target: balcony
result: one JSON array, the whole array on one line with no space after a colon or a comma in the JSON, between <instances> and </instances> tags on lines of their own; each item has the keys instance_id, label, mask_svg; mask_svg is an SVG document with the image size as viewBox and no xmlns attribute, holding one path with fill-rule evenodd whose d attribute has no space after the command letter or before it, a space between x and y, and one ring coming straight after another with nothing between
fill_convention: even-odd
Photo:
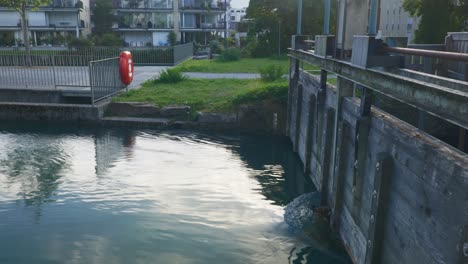
<instances>
[{"instance_id":1,"label":"balcony","mask_svg":"<svg viewBox=\"0 0 468 264\"><path fill-rule=\"evenodd\" d=\"M50 8L57 9L63 9L61 8L70 9L83 9L83 2L79 0L53 0L50 4L43 7L41 8L44 9Z\"/></svg>"},{"instance_id":2,"label":"balcony","mask_svg":"<svg viewBox=\"0 0 468 264\"><path fill-rule=\"evenodd\" d=\"M225 5L223 0L207 1L209 0L179 0L179 7L180 11L184 12L185 11L191 12L195 11L200 12L212 12L210 11L218 12L222 12L226 11L226 8L227 4Z\"/></svg>"},{"instance_id":3,"label":"balcony","mask_svg":"<svg viewBox=\"0 0 468 264\"><path fill-rule=\"evenodd\" d=\"M131 30L135 31L152 30L154 31L159 30L167 30L173 28L173 19L172 14L156 13L129 13L127 14L121 14L118 18L118 22L114 28L118 30L131 31Z\"/></svg>"},{"instance_id":4,"label":"balcony","mask_svg":"<svg viewBox=\"0 0 468 264\"><path fill-rule=\"evenodd\" d=\"M173 0L121 0L117 5L117 9L122 10L128 9L131 10L139 10L139 12L144 9L163 10L172 10L173 8Z\"/></svg>"}]
</instances>

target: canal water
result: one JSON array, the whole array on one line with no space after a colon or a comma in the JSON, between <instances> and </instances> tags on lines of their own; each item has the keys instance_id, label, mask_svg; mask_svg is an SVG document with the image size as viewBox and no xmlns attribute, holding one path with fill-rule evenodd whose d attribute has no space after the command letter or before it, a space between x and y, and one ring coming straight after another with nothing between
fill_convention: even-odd
<instances>
[{"instance_id":1,"label":"canal water","mask_svg":"<svg viewBox=\"0 0 468 264\"><path fill-rule=\"evenodd\" d=\"M40 124L20 125L3 123L0 127L0 263L241 263L350 263L331 237L312 238L290 231L282 219L285 205L300 194L312 191L313 187L301 172L301 166L288 143L266 138L235 136L213 136L179 132L161 132L138 130L90 128Z\"/></svg>"}]
</instances>

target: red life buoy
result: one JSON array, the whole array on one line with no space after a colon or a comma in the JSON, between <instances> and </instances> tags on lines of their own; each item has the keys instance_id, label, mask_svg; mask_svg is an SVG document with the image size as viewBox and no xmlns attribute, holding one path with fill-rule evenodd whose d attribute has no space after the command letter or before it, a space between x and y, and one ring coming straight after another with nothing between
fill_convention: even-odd
<instances>
[{"instance_id":1,"label":"red life buoy","mask_svg":"<svg viewBox=\"0 0 468 264\"><path fill-rule=\"evenodd\" d=\"M129 51L122 51L120 55L120 74L121 80L123 84L128 85L133 81L134 73L134 64L133 60L132 55Z\"/></svg>"}]
</instances>

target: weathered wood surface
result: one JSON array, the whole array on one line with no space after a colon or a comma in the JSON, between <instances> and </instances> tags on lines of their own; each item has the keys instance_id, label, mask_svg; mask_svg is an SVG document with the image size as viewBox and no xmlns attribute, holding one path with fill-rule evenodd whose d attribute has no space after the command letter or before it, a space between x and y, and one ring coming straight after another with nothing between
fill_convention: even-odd
<instances>
[{"instance_id":1,"label":"weathered wood surface","mask_svg":"<svg viewBox=\"0 0 468 264\"><path fill-rule=\"evenodd\" d=\"M308 63L317 65L326 70L337 74L356 83L369 87L377 92L401 101L403 101L407 104L440 117L448 121L468 129L468 92L461 91L434 84L421 81L405 77L378 69L365 69L354 66L347 62L317 56L312 53L304 51L290 50L290 56Z\"/></svg>"},{"instance_id":2,"label":"weathered wood surface","mask_svg":"<svg viewBox=\"0 0 468 264\"><path fill-rule=\"evenodd\" d=\"M361 199L357 204L353 190L356 122L360 116L359 111L359 98L344 98L341 107L339 125L346 128L340 132L337 165L340 172L336 174L331 162L333 155L332 132L335 128L334 123L337 95L334 87L329 87L324 100L324 110L317 115L310 109L311 103L310 98L314 98L320 84L317 78L307 73L302 73L298 81L303 87L302 118L296 119L297 111L291 111L291 129L298 129L304 132L291 131L291 136L298 134L301 139L294 144L312 144L312 146L296 146L304 160L308 158L310 174L314 183L320 189L324 177L329 177L327 202L331 208L335 207L337 230L355 263L364 263L372 210L372 199L376 176L375 167L379 153L387 153L392 160L391 180L388 189L388 202L384 207L386 213L382 230L380 260L372 263L463 263L463 243L466 239L463 234L463 228L468 225L468 156L452 147L426 134L388 114L377 109L372 109L366 156L366 163L362 177L362 187L359 191ZM312 134L310 125L317 123L319 117L324 123L323 128ZM291 102L297 102L298 91L291 91L295 97Z\"/></svg>"}]
</instances>

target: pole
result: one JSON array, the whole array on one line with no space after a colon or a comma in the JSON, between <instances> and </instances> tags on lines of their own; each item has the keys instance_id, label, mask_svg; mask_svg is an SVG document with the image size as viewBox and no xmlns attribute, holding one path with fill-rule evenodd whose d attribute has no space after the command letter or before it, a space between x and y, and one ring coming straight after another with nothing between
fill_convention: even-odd
<instances>
[{"instance_id":1,"label":"pole","mask_svg":"<svg viewBox=\"0 0 468 264\"><path fill-rule=\"evenodd\" d=\"M377 22L378 16L378 11L379 3L378 5L379 0L370 0L369 20L369 23L368 34L372 36L377 34L377 28L378 20Z\"/></svg>"},{"instance_id":2,"label":"pole","mask_svg":"<svg viewBox=\"0 0 468 264\"><path fill-rule=\"evenodd\" d=\"M224 4L225 12L224 11L225 16L224 20L225 24L225 48L226 50L228 46L227 39L228 29L228 25L227 8L227 0L224 0Z\"/></svg>"},{"instance_id":3,"label":"pole","mask_svg":"<svg viewBox=\"0 0 468 264\"><path fill-rule=\"evenodd\" d=\"M278 24L278 56L282 55L281 54L281 22L279 19Z\"/></svg>"},{"instance_id":4,"label":"pole","mask_svg":"<svg viewBox=\"0 0 468 264\"><path fill-rule=\"evenodd\" d=\"M324 35L329 35L330 21L331 4L331 0L325 0L325 10L324 27Z\"/></svg>"},{"instance_id":5,"label":"pole","mask_svg":"<svg viewBox=\"0 0 468 264\"><path fill-rule=\"evenodd\" d=\"M297 35L301 35L302 33L302 0L298 0L298 12L297 29Z\"/></svg>"}]
</instances>

